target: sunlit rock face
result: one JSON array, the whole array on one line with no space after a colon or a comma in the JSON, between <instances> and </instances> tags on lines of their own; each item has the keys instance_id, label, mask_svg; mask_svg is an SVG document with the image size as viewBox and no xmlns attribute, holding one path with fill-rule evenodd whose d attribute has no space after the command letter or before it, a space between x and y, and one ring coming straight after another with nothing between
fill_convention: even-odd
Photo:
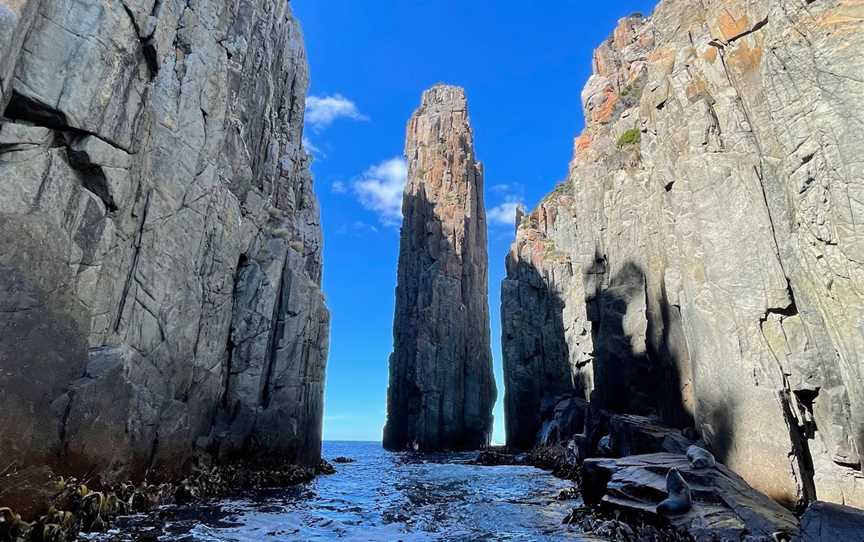
<instances>
[{"instance_id":1,"label":"sunlit rock face","mask_svg":"<svg viewBox=\"0 0 864 542\"><path fill-rule=\"evenodd\" d=\"M409 170L404 195L394 326L394 351L390 359L390 383L388 393L388 417L384 432L384 445L389 449L476 449L489 444L492 430L492 409L496 395L491 359L487 285L487 228L484 205L482 168L475 158L465 95L461 88L440 85L424 92L421 105L408 124L405 152Z\"/></svg>"},{"instance_id":2,"label":"sunlit rock face","mask_svg":"<svg viewBox=\"0 0 864 542\"><path fill-rule=\"evenodd\" d=\"M324 370L327 353L329 318L321 292L321 233L307 155L301 143L308 73L301 30L284 0L197 1L161 0L0 0L0 331L0 456L6 464L48 464L70 474L101 474L105 479L172 474L197 448L224 456L264 454L311 465L319 459Z\"/></svg>"},{"instance_id":3,"label":"sunlit rock face","mask_svg":"<svg viewBox=\"0 0 864 542\"><path fill-rule=\"evenodd\" d=\"M864 174L861 106L864 102L864 15L861 2L850 0L707 0L662 0L651 17L626 17L594 54L594 72L582 94L587 127L577 140L568 178L518 225L502 290L508 442L523 447L532 445L560 399L575 395L607 410L657 416L669 426L695 427L716 455L760 491L792 505L816 498L864 507L864 484L860 455L864 448Z\"/></svg>"}]
</instances>

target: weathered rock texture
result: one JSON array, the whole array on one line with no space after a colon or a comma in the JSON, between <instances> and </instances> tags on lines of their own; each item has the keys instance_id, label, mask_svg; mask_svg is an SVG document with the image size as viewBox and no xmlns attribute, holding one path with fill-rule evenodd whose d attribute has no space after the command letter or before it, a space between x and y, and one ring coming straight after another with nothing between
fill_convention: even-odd
<instances>
[{"instance_id":1,"label":"weathered rock texture","mask_svg":"<svg viewBox=\"0 0 864 542\"><path fill-rule=\"evenodd\" d=\"M390 360L390 383L388 393L388 417L384 432L384 445L389 449L476 449L489 444L492 428L492 409L496 396L491 357L487 286L487 239L481 166L475 159L464 90L440 85L423 93L422 103L408 124L405 152L409 170L404 196L394 327L394 350Z\"/></svg>"},{"instance_id":2,"label":"weathered rock texture","mask_svg":"<svg viewBox=\"0 0 864 542\"><path fill-rule=\"evenodd\" d=\"M328 340L328 315L321 292L321 234L307 155L300 145L308 74L301 31L284 0L0 0L0 241L0 458L7 463L44 463L70 473L114 476L171 475L198 446L224 455L258 453L306 464L316 462L320 451L323 382Z\"/></svg>"},{"instance_id":3,"label":"weathered rock texture","mask_svg":"<svg viewBox=\"0 0 864 542\"><path fill-rule=\"evenodd\" d=\"M568 179L519 224L502 289L508 441L517 446L530 446L560 398L575 394L606 410L656 416L673 427L695 426L717 457L758 489L791 505L818 499L864 506L864 484L860 455L864 449L864 143L864 4L858 0L662 0L651 17L626 17L594 56L594 73L582 94L587 127L577 141Z\"/></svg>"}]
</instances>

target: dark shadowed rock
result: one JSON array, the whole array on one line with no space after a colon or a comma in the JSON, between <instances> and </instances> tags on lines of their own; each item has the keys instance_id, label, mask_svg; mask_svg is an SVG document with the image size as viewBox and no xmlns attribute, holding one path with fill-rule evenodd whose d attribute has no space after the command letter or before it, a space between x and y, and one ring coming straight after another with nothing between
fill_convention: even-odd
<instances>
[{"instance_id":1,"label":"dark shadowed rock","mask_svg":"<svg viewBox=\"0 0 864 542\"><path fill-rule=\"evenodd\" d=\"M333 463L342 464L352 463L356 461L352 458L347 457L343 456L338 456L332 460Z\"/></svg>"},{"instance_id":2,"label":"dark shadowed rock","mask_svg":"<svg viewBox=\"0 0 864 542\"><path fill-rule=\"evenodd\" d=\"M421 105L408 124L405 152L409 167L404 197L394 324L394 350L391 356L387 422L384 431L384 447L395 450L477 449L489 444L492 428L492 409L496 395L491 356L487 287L487 250L482 168L475 158L465 95L461 88L440 85L424 92Z\"/></svg>"},{"instance_id":3,"label":"dark shadowed rock","mask_svg":"<svg viewBox=\"0 0 864 542\"><path fill-rule=\"evenodd\" d=\"M668 516L672 525L690 534L697 540L741 540L746 535L771 538L777 532L791 535L797 532L798 522L793 514L766 496L753 489L739 476L722 465L709 469L693 469L683 454L658 453L614 459L589 459L584 462L583 470L582 491L585 502L591 505L603 505L655 516L657 505L667 497L667 473L673 468L677 469L689 487L693 502L690 511L684 514Z\"/></svg>"},{"instance_id":4,"label":"dark shadowed rock","mask_svg":"<svg viewBox=\"0 0 864 542\"><path fill-rule=\"evenodd\" d=\"M609 419L610 453L615 457L621 457L662 452L683 454L694 443L682 434L680 430L662 426L652 419L640 416L630 415L611 415Z\"/></svg>"},{"instance_id":5,"label":"dark shadowed rock","mask_svg":"<svg viewBox=\"0 0 864 542\"><path fill-rule=\"evenodd\" d=\"M576 398L569 398L558 402L551 411L543 416L546 420L541 427L537 442L538 446L551 446L566 441L575 434L582 432L585 426L588 405L586 401Z\"/></svg>"},{"instance_id":6,"label":"dark shadowed rock","mask_svg":"<svg viewBox=\"0 0 864 542\"><path fill-rule=\"evenodd\" d=\"M799 536L795 538L796 542L859 542L864 540L864 511L846 506L818 501L811 504L801 518L801 531Z\"/></svg>"}]
</instances>

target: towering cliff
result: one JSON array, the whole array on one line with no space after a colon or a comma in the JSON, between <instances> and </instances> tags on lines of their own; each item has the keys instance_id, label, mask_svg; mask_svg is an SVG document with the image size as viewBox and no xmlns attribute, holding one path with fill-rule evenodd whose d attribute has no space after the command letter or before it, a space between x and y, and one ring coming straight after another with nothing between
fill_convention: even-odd
<instances>
[{"instance_id":1,"label":"towering cliff","mask_svg":"<svg viewBox=\"0 0 864 542\"><path fill-rule=\"evenodd\" d=\"M49 465L66 474L101 474L105 478L172 475L197 447L224 456L259 453L308 465L319 460L329 318L321 291L321 233L307 155L301 145L308 73L301 31L285 0L0 0L0 341L0 466Z\"/></svg>"},{"instance_id":2,"label":"towering cliff","mask_svg":"<svg viewBox=\"0 0 864 542\"><path fill-rule=\"evenodd\" d=\"M408 124L405 152L409 167L404 197L394 324L394 351L390 359L390 383L388 393L388 417L384 432L384 446L389 449L476 449L489 444L492 430L492 409L496 396L491 357L487 286L487 245L482 168L475 158L465 95L461 88L439 85L423 93L421 105Z\"/></svg>"},{"instance_id":3,"label":"towering cliff","mask_svg":"<svg viewBox=\"0 0 864 542\"><path fill-rule=\"evenodd\" d=\"M662 0L651 17L626 17L594 55L594 73L582 94L587 128L577 140L568 178L518 225L502 289L508 441L513 445L530 446L559 399L576 395L610 411L652 415L675 427L695 426L715 454L759 490L791 504L818 499L864 506L864 484L860 455L864 449L864 204L863 138L864 4L857 0Z\"/></svg>"}]
</instances>

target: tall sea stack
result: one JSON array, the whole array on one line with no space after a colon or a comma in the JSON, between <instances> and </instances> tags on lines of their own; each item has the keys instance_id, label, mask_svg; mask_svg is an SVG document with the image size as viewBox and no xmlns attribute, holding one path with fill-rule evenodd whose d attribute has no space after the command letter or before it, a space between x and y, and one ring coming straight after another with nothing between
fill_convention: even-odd
<instances>
[{"instance_id":1,"label":"tall sea stack","mask_svg":"<svg viewBox=\"0 0 864 542\"><path fill-rule=\"evenodd\" d=\"M476 162L464 90L439 84L423 94L421 105L408 124L405 152L409 170L404 196L394 327L394 351L390 359L390 383L388 393L388 419L384 431L384 447L393 450L477 449L489 444L492 428L492 409L496 396L491 357L487 286L487 239L483 192L482 165Z\"/></svg>"}]
</instances>

